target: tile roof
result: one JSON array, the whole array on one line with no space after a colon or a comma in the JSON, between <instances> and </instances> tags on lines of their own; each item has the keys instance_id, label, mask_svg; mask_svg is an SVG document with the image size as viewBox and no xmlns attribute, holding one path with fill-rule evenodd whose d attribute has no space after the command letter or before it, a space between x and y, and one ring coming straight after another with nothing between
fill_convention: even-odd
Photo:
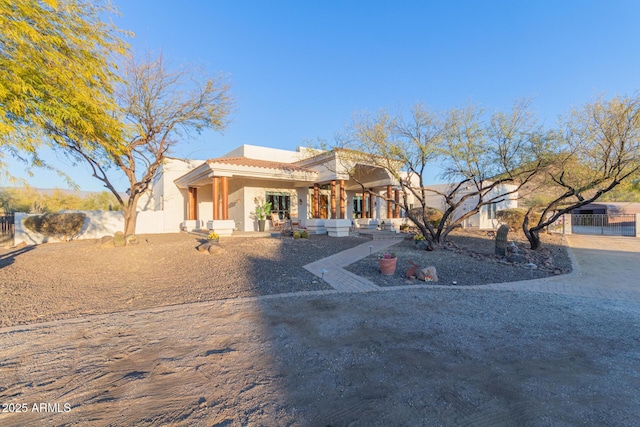
<instances>
[{"instance_id":1,"label":"tile roof","mask_svg":"<svg viewBox=\"0 0 640 427\"><path fill-rule=\"evenodd\" d=\"M315 171L288 163L265 160L254 159L248 158L243 156L243 157L216 158L207 160L206 164L226 164L230 165L254 167L295 172L316 173Z\"/></svg>"}]
</instances>

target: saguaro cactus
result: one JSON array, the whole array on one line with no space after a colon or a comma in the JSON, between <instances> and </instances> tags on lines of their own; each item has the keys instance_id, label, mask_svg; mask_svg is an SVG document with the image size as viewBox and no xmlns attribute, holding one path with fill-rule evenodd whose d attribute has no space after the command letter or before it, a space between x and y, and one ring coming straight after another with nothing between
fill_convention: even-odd
<instances>
[{"instance_id":1,"label":"saguaro cactus","mask_svg":"<svg viewBox=\"0 0 640 427\"><path fill-rule=\"evenodd\" d=\"M505 256L506 254L507 240L507 236L510 229L508 225L504 224L499 227L499 228L496 234L495 241L495 254L501 256Z\"/></svg>"}]
</instances>

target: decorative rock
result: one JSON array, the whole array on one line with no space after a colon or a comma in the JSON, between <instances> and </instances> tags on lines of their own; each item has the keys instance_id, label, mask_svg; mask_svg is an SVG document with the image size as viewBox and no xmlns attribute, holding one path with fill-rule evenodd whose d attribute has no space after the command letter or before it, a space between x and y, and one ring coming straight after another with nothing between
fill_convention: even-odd
<instances>
[{"instance_id":1,"label":"decorative rock","mask_svg":"<svg viewBox=\"0 0 640 427\"><path fill-rule=\"evenodd\" d=\"M134 235L127 235L125 238L126 245L136 245L139 243L137 237Z\"/></svg>"},{"instance_id":2,"label":"decorative rock","mask_svg":"<svg viewBox=\"0 0 640 427\"><path fill-rule=\"evenodd\" d=\"M120 231L119 231L114 234L114 238L113 242L115 247L124 247L126 244L124 233Z\"/></svg>"},{"instance_id":3,"label":"decorative rock","mask_svg":"<svg viewBox=\"0 0 640 427\"><path fill-rule=\"evenodd\" d=\"M21 249L26 247L27 245L27 244L24 240L22 241L15 246L16 249Z\"/></svg>"},{"instance_id":4,"label":"decorative rock","mask_svg":"<svg viewBox=\"0 0 640 427\"><path fill-rule=\"evenodd\" d=\"M417 271L416 278L419 280L424 281L428 281L437 282L438 280L436 269L433 265L428 267Z\"/></svg>"},{"instance_id":5,"label":"decorative rock","mask_svg":"<svg viewBox=\"0 0 640 427\"><path fill-rule=\"evenodd\" d=\"M111 236L107 235L102 237L99 242L101 247L114 247L114 240L113 236Z\"/></svg>"},{"instance_id":6,"label":"decorative rock","mask_svg":"<svg viewBox=\"0 0 640 427\"><path fill-rule=\"evenodd\" d=\"M495 241L495 254L501 256L506 256L507 237L509 230L509 226L503 223L499 228L496 234Z\"/></svg>"},{"instance_id":7,"label":"decorative rock","mask_svg":"<svg viewBox=\"0 0 640 427\"><path fill-rule=\"evenodd\" d=\"M200 252L207 252L210 254L217 252L219 249L219 239L215 239L217 240L208 240L205 242L199 245L196 249Z\"/></svg>"},{"instance_id":8,"label":"decorative rock","mask_svg":"<svg viewBox=\"0 0 640 427\"><path fill-rule=\"evenodd\" d=\"M529 263L525 265L526 268L533 269L537 269L537 265L533 263Z\"/></svg>"},{"instance_id":9,"label":"decorative rock","mask_svg":"<svg viewBox=\"0 0 640 427\"><path fill-rule=\"evenodd\" d=\"M526 258L518 253L511 253L507 255L506 260L511 263L522 263L526 261Z\"/></svg>"},{"instance_id":10,"label":"decorative rock","mask_svg":"<svg viewBox=\"0 0 640 427\"><path fill-rule=\"evenodd\" d=\"M415 245L417 249L422 250L433 251L433 245L431 241L427 240L418 240L420 241L416 241Z\"/></svg>"}]
</instances>

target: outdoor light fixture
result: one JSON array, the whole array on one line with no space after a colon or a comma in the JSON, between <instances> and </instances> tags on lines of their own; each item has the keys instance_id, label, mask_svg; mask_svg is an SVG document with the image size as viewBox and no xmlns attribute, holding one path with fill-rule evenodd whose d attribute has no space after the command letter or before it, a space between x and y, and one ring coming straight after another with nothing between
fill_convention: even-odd
<instances>
[{"instance_id":1,"label":"outdoor light fixture","mask_svg":"<svg viewBox=\"0 0 640 427\"><path fill-rule=\"evenodd\" d=\"M326 269L321 269L320 272L322 276L321 277L324 281L324 274L328 272Z\"/></svg>"}]
</instances>

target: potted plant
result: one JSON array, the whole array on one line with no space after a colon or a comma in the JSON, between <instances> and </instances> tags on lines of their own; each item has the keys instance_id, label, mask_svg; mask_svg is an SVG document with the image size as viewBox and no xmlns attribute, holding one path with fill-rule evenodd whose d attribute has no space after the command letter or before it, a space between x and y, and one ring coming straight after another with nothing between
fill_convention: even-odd
<instances>
[{"instance_id":1,"label":"potted plant","mask_svg":"<svg viewBox=\"0 0 640 427\"><path fill-rule=\"evenodd\" d=\"M271 212L272 202L266 202L261 198L259 199L255 199L256 207L254 214L258 222L258 228L260 232L264 232L265 228L266 218Z\"/></svg>"},{"instance_id":2,"label":"potted plant","mask_svg":"<svg viewBox=\"0 0 640 427\"><path fill-rule=\"evenodd\" d=\"M385 253L379 256L378 259L380 270L383 275L393 275L395 272L397 264L397 257L395 253Z\"/></svg>"},{"instance_id":3,"label":"potted plant","mask_svg":"<svg viewBox=\"0 0 640 427\"><path fill-rule=\"evenodd\" d=\"M217 244L219 243L219 240L220 236L216 233L213 231L212 231L208 234L207 238L209 242Z\"/></svg>"}]
</instances>

